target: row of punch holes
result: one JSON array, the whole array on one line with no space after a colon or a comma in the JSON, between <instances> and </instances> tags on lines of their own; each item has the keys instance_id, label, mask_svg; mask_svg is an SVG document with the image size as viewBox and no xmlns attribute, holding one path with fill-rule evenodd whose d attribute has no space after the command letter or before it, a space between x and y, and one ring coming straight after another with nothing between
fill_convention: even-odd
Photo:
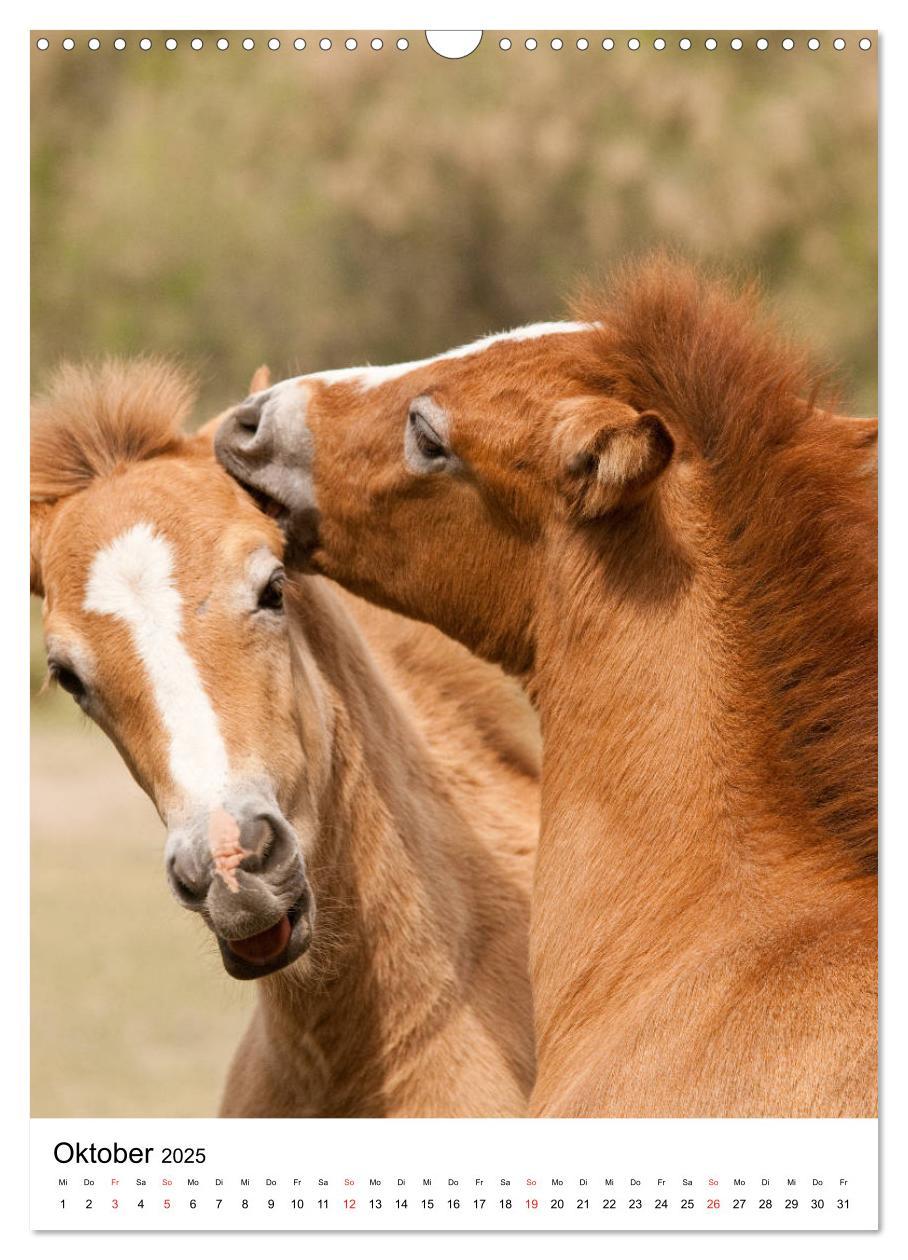
<instances>
[{"instance_id":1,"label":"row of punch holes","mask_svg":"<svg viewBox=\"0 0 908 1260\"><path fill-rule=\"evenodd\" d=\"M503 52L522 45L527 51L534 51L546 44L554 51L560 51L572 43L579 52L587 51L596 43L583 35L571 41L556 36L547 41L530 36L520 39L501 37L497 45ZM298 37L284 41L275 36L258 41L249 36L234 41L245 51L251 51L259 45L276 52L286 45L301 52L310 46L305 38ZM360 40L352 35L341 40L324 36L311 43L321 51L330 51L338 46L352 52L360 48ZM601 40L601 49L611 51L624 45L630 51L639 51L645 44L638 36L622 40L606 37ZM207 43L203 38L197 36L182 40L184 45L195 51L201 51ZM231 47L231 39L221 36L208 41L218 50L225 51ZM374 51L383 50L386 41L377 36L361 41ZM135 41L140 51L150 51L155 45L150 37L142 37ZM128 40L120 35L109 41L115 50L122 51L128 48ZM163 47L169 51L176 50L182 42L172 36L162 39ZM771 45L768 37L757 37L752 45L759 51L767 51ZM391 42L398 51L407 51L410 46L409 38L402 36ZM796 49L797 41L791 37L783 37L778 43L783 51ZM703 46L708 52L719 49L719 40L711 36L703 39ZM102 47L102 40L94 35L85 41L88 50L97 51ZM695 41L688 36L678 39L678 47L685 52L695 46ZM823 41L811 36L805 41L808 51L819 51ZM732 51L744 49L745 41L736 35L727 42ZM656 37L652 42L652 50L662 51L670 45L664 37ZM840 36L831 40L832 49L842 52L847 46L847 40ZM77 41L70 35L61 40L63 50L72 51L77 47ZM43 36L36 39L37 50L46 51L51 47L49 38ZM872 40L864 35L856 43L863 52L872 48ZM445 56L463 56L467 53L441 53Z\"/></svg>"}]
</instances>

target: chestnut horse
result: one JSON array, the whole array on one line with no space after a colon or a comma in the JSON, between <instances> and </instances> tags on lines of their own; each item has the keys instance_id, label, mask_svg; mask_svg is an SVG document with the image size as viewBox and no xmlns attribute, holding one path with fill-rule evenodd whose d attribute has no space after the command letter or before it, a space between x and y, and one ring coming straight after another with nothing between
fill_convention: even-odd
<instances>
[{"instance_id":1,"label":"chestnut horse","mask_svg":"<svg viewBox=\"0 0 908 1260\"><path fill-rule=\"evenodd\" d=\"M167 825L166 865L171 891L213 931L229 974L257 981L258 1003L225 1085L221 1114L236 1116L498 1116L524 1113L533 1074L533 1031L527 957L530 876L538 828L538 732L532 711L516 684L434 630L364 604L317 577L284 583L281 533L212 459L210 435L184 436L178 427L190 403L185 381L164 365L143 363L63 370L34 411L32 444L32 585L42 593L50 674L108 734Z\"/></svg>"},{"instance_id":2,"label":"chestnut horse","mask_svg":"<svg viewBox=\"0 0 908 1260\"><path fill-rule=\"evenodd\" d=\"M251 397L226 420L216 439L218 457L286 526L291 564L324 572L369 599L431 623L522 678L540 713L543 735L542 829L533 896L530 951L537 1029L536 1114L635 1116L869 1116L876 1110L876 422L842 418L820 402L821 378L763 321L751 292L737 293L683 265L657 258L625 270L579 323L531 326L419 362L297 377Z\"/></svg>"}]
</instances>

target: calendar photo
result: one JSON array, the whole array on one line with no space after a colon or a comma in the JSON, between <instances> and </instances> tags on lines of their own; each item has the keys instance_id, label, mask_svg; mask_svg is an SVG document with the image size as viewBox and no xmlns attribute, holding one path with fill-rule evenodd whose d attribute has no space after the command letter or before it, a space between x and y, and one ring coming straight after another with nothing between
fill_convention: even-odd
<instances>
[{"instance_id":1,"label":"calendar photo","mask_svg":"<svg viewBox=\"0 0 908 1260\"><path fill-rule=\"evenodd\" d=\"M870 30L535 30L434 32L377 30L31 30L30 805L32 1224L37 1229L865 1229L877 1227L877 32Z\"/></svg>"}]
</instances>

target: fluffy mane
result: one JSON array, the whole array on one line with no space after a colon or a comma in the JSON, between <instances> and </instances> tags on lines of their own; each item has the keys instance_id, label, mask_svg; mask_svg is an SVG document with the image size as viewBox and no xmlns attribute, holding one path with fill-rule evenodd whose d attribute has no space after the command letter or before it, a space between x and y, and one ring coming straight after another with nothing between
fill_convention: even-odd
<instances>
[{"instance_id":1,"label":"fluffy mane","mask_svg":"<svg viewBox=\"0 0 908 1260\"><path fill-rule=\"evenodd\" d=\"M783 799L811 822L813 834L836 836L857 857L860 870L876 869L876 523L875 424L834 416L825 374L812 366L805 352L786 341L761 315L754 285L739 290L661 255L618 273L605 302L586 303L581 317L598 321L579 368L583 377L640 409L654 408L687 437L704 460L712 483L710 510L714 543L724 558L727 606L744 632L736 645L745 689L763 708L761 760Z\"/></svg>"},{"instance_id":2,"label":"fluffy mane","mask_svg":"<svg viewBox=\"0 0 908 1260\"><path fill-rule=\"evenodd\" d=\"M182 426L194 402L195 386L189 375L171 363L155 358L124 360L109 359L95 366L64 364L57 369L47 390L33 402L31 426L31 501L51 502L85 489L95 478L108 475L124 464L145 460L178 448L182 440Z\"/></svg>"},{"instance_id":3,"label":"fluffy mane","mask_svg":"<svg viewBox=\"0 0 908 1260\"><path fill-rule=\"evenodd\" d=\"M591 353L582 370L594 377L605 377L610 388L636 407L654 407L686 429L705 457L718 459L751 444L756 450L789 437L792 430L817 404L835 410L830 374L812 362L804 348L783 336L762 311L760 287L752 280L737 286L666 254L658 252L642 262L630 263L618 269L601 292L579 299L576 317L595 324L597 330L588 343Z\"/></svg>"}]
</instances>

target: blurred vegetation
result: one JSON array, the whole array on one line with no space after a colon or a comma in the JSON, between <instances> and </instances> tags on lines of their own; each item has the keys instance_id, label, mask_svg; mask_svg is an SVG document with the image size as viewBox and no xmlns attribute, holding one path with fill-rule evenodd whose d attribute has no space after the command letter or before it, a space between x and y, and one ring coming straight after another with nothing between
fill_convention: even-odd
<instances>
[{"instance_id":1,"label":"blurred vegetation","mask_svg":"<svg viewBox=\"0 0 908 1260\"><path fill-rule=\"evenodd\" d=\"M152 50L77 47L33 53L33 363L36 385L59 358L152 350L180 356L203 370L202 415L237 399L259 361L279 374L428 355L500 327L559 316L577 284L631 253L664 242L734 268L759 272L787 318L843 371L856 409L874 409L876 362L876 54L847 49L809 52L802 37L793 52L719 49L626 49L551 50L499 49L492 34L464 61L442 61L416 32L405 54L386 39L384 50L318 50L316 38L298 53L284 32L280 51L243 51L234 32L229 51L188 49L188 32L171 53L157 37Z\"/></svg>"},{"instance_id":2,"label":"blurred vegetation","mask_svg":"<svg viewBox=\"0 0 908 1260\"><path fill-rule=\"evenodd\" d=\"M876 408L876 54L848 51L809 53L800 37L793 52L676 49L576 48L499 51L494 33L464 62L442 61L415 33L405 54L392 46L320 52L314 37L302 53L283 32L281 50L243 51L234 32L230 49L191 51L182 31L179 50L141 52L132 33L126 50L53 47L33 54L32 181L33 374L38 388L59 359L152 351L179 357L201 372L200 420L243 395L254 366L268 361L276 375L429 355L496 329L563 315L569 294L631 253L664 243L740 271L758 271L785 318L842 371L856 411ZM206 930L169 899L162 871L163 827L110 746L61 692L39 693L45 670L37 609L33 609L32 1086L35 1115L210 1114L253 993L225 977Z\"/></svg>"},{"instance_id":3,"label":"blurred vegetation","mask_svg":"<svg viewBox=\"0 0 908 1260\"><path fill-rule=\"evenodd\" d=\"M33 725L31 789L31 1086L32 1114L39 1116L198 1116L215 1115L226 1071L250 1011L254 986L233 981L224 972L215 940L198 918L179 907L166 888L163 860L163 829L152 805L130 779L115 749L97 729L80 719L53 725L43 722ZM76 706L64 695L69 713L77 714Z\"/></svg>"}]
</instances>

